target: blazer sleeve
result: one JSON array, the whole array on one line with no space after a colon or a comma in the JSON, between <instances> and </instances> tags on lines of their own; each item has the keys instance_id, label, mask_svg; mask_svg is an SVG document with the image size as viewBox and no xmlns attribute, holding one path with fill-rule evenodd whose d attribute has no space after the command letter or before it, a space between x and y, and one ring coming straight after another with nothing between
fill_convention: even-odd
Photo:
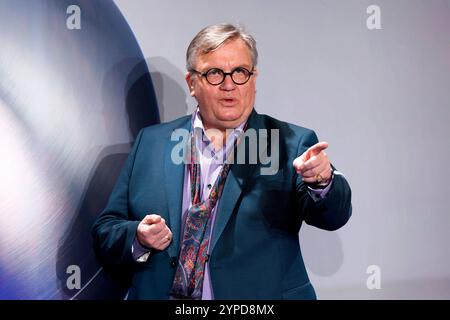
<instances>
[{"instance_id":1,"label":"blazer sleeve","mask_svg":"<svg viewBox=\"0 0 450 320\"><path fill-rule=\"evenodd\" d=\"M134 263L131 247L136 236L137 227L140 221L132 221L129 216L129 184L135 160L143 134L143 130L141 130L138 135L136 140L122 170L110 196L107 206L94 223L92 227L92 233L94 249L97 256L103 265L115 266L124 265L129 265Z\"/></svg>"},{"instance_id":2,"label":"blazer sleeve","mask_svg":"<svg viewBox=\"0 0 450 320\"><path fill-rule=\"evenodd\" d=\"M303 181L301 175L295 173L296 177L296 192L299 209L303 221L310 225L323 229L332 231L340 228L346 224L352 214L351 195L351 190L349 185L344 176L340 175L334 175L332 185L325 198L316 202L312 198L307 191L307 187ZM309 130L304 134L300 140L297 152L298 157L310 147L319 141L314 131Z\"/></svg>"}]
</instances>

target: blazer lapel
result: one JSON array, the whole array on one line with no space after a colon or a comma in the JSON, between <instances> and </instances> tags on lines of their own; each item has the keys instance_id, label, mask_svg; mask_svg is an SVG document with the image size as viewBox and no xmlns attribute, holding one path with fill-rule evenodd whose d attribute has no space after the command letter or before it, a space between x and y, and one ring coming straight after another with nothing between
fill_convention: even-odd
<instances>
[{"instance_id":1,"label":"blazer lapel","mask_svg":"<svg viewBox=\"0 0 450 320\"><path fill-rule=\"evenodd\" d=\"M244 165L236 163L232 164L224 186L223 192L217 208L215 221L209 253L212 253L218 240L223 232L240 197L246 183L255 169L258 165L259 159L256 164L250 164L247 159ZM260 117L255 110L253 110L248 121L248 129L252 129L257 131L258 143L259 145L259 139L258 130L264 127ZM245 152L246 157L248 158L249 148L248 143L241 143L245 140L243 138L237 146L237 155L240 152Z\"/></svg>"},{"instance_id":2,"label":"blazer lapel","mask_svg":"<svg viewBox=\"0 0 450 320\"><path fill-rule=\"evenodd\" d=\"M169 221L168 225L173 235L173 239L170 245L167 249L170 257L176 257L178 254L180 242L181 223L184 179L184 172L185 164L183 163L177 164L172 160L171 155L176 145L180 143L180 140L172 141L169 136L170 141L166 144L165 153L165 161L164 165L165 175L165 179L164 183L167 197L169 214ZM174 130L172 132L178 129L182 129L188 132L191 128L191 122L189 116L184 124L181 127ZM185 143L187 143L186 139L183 138Z\"/></svg>"}]
</instances>

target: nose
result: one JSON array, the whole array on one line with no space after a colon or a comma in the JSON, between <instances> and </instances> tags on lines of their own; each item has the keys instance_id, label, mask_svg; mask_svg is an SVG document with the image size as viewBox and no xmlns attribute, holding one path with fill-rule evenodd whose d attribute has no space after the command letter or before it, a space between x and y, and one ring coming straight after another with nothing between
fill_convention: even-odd
<instances>
[{"instance_id":1,"label":"nose","mask_svg":"<svg viewBox=\"0 0 450 320\"><path fill-rule=\"evenodd\" d=\"M235 89L236 85L233 81L230 74L229 76L229 74L225 76L224 80L220 86L221 89L226 91L230 91Z\"/></svg>"}]
</instances>

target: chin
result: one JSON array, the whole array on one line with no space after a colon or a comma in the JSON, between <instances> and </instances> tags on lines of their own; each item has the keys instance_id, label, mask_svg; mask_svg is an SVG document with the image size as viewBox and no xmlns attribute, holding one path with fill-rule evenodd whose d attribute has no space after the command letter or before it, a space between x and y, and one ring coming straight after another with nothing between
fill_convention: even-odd
<instances>
[{"instance_id":1,"label":"chin","mask_svg":"<svg viewBox=\"0 0 450 320\"><path fill-rule=\"evenodd\" d=\"M241 120L240 116L230 116L226 117L221 117L217 119L222 123L225 124L226 127L231 127L229 128L239 125Z\"/></svg>"},{"instance_id":2,"label":"chin","mask_svg":"<svg viewBox=\"0 0 450 320\"><path fill-rule=\"evenodd\" d=\"M220 111L217 118L221 120L222 121L236 121L241 117L243 116L244 112L241 111L241 109L234 107L222 107L220 110Z\"/></svg>"}]
</instances>

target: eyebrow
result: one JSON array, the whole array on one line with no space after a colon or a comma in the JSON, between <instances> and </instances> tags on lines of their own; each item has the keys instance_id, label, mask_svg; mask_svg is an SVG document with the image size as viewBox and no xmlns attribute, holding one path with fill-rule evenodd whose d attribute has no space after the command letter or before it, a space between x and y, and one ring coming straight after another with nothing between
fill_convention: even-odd
<instances>
[{"instance_id":1,"label":"eyebrow","mask_svg":"<svg viewBox=\"0 0 450 320\"><path fill-rule=\"evenodd\" d=\"M246 64L241 64L237 66L232 68L230 71L234 70L238 68L244 68L250 71L255 68L251 68L251 66ZM224 69L216 66L210 66L205 68L205 71L212 69L219 69L226 72L228 71Z\"/></svg>"}]
</instances>

